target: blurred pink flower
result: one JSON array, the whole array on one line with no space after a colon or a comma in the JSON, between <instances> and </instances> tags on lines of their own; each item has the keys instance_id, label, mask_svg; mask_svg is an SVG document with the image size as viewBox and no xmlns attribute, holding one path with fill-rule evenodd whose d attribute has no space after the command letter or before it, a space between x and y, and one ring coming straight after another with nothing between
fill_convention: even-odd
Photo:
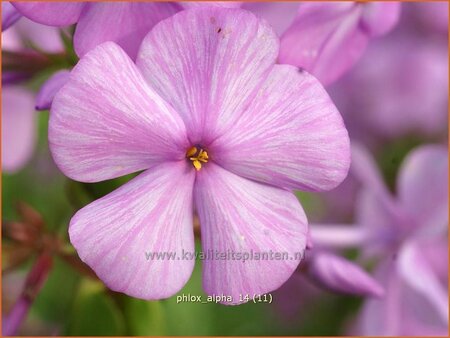
<instances>
[{"instance_id":1,"label":"blurred pink flower","mask_svg":"<svg viewBox=\"0 0 450 338\"><path fill-rule=\"evenodd\" d=\"M313 241L329 247L358 246L363 249L361 259L378 259L375 274L386 290L384 298L366 300L358 322L357 330L353 334L374 336L387 335L433 335L446 333L448 329L448 299L447 280L448 262L446 261L448 249L447 237L448 217L448 151L444 146L436 145L422 146L411 152L403 163L398 175L397 184L397 197L393 196L384 184L373 160L363 148L354 146L352 158L356 173L363 186L357 207L357 225L345 227L333 225L321 226L310 225ZM436 261L438 254L440 259Z\"/></svg>"},{"instance_id":2,"label":"blurred pink flower","mask_svg":"<svg viewBox=\"0 0 450 338\"><path fill-rule=\"evenodd\" d=\"M69 232L71 241L80 256L110 288L138 298L157 299L169 297L181 289L192 272L194 260L147 260L145 252L171 252L182 258L182 252L194 252L193 223L194 204L200 219L203 251L216 250L220 252L281 251L291 254L302 253L306 244L307 220L301 207L291 189L318 191L334 188L346 177L349 164L349 140L341 118L325 91L314 77L289 65L275 65L279 41L270 27L247 11L209 8L181 12L155 26L143 41L135 64L121 48L112 42L104 43L87 54L72 71L69 81L57 94L52 105L49 129L50 146L55 162L66 175L78 181L96 182L143 170L142 174L112 193L80 210L71 220ZM204 260L203 265L203 287L208 294L233 296L231 303L240 303L239 294L266 293L281 286L297 268L300 258L286 260Z\"/></svg>"},{"instance_id":3,"label":"blurred pink flower","mask_svg":"<svg viewBox=\"0 0 450 338\"><path fill-rule=\"evenodd\" d=\"M2 50L15 51L22 51L25 49L30 49L31 45L35 46L41 50L48 53L56 53L64 51L64 46L60 36L59 29L36 23L26 18L21 18L12 28L2 32Z\"/></svg>"},{"instance_id":4,"label":"blurred pink flower","mask_svg":"<svg viewBox=\"0 0 450 338\"><path fill-rule=\"evenodd\" d=\"M2 167L5 172L12 173L22 168L28 161L31 158L35 145L36 134L34 102L33 94L29 91L23 88L16 86L2 86Z\"/></svg>"},{"instance_id":5,"label":"blurred pink flower","mask_svg":"<svg viewBox=\"0 0 450 338\"><path fill-rule=\"evenodd\" d=\"M361 57L370 38L381 36L389 32L397 23L399 16L401 3L397 2L322 2L318 3L308 2L300 5L295 21L282 36L280 49L279 62L290 64L303 68L315 75L325 86L335 81L353 66Z\"/></svg>"},{"instance_id":6,"label":"blurred pink flower","mask_svg":"<svg viewBox=\"0 0 450 338\"><path fill-rule=\"evenodd\" d=\"M448 163L447 165L448 152L444 146L436 145L419 147L410 153L403 163L397 176L397 197L392 196L381 180L381 176L376 167L373 159L369 156L359 158L353 157L354 161L363 161L367 162L359 167L365 171L358 174L359 178L366 187L361 194L358 207L357 222L366 227L366 231L370 233L370 239L379 239L373 242L374 246L378 242L382 244L380 251L394 247L403 242L406 238L429 234L438 234L447 230L448 216L448 190L447 183ZM372 167L371 172L366 168Z\"/></svg>"},{"instance_id":7,"label":"blurred pink flower","mask_svg":"<svg viewBox=\"0 0 450 338\"><path fill-rule=\"evenodd\" d=\"M339 81L327 88L343 117L352 139L361 141L380 152L387 147L391 147L390 142L410 136L434 140L447 139L448 77L448 61L447 40L438 35L429 32L429 28L417 21L416 15L430 12L424 9L441 3L429 3L403 3L401 19L395 31L388 36L373 42L359 63ZM310 222L348 222L352 220L359 184L352 173L353 161L349 174L338 188L320 195L325 213L314 219L309 216Z\"/></svg>"},{"instance_id":8,"label":"blurred pink flower","mask_svg":"<svg viewBox=\"0 0 450 338\"><path fill-rule=\"evenodd\" d=\"M32 156L35 147L36 135L36 121L34 95L31 91L18 85L12 85L12 83L20 82L29 78L32 74L3 70L2 75L2 163L5 172L13 173L25 166ZM30 50L30 44L46 52L60 52L64 49L57 29L34 23L23 17L19 22L2 34L2 51L17 52L26 52Z\"/></svg>"},{"instance_id":9,"label":"blurred pink flower","mask_svg":"<svg viewBox=\"0 0 450 338\"><path fill-rule=\"evenodd\" d=\"M300 265L296 272L292 276L283 286L274 293L273 300L276 308L281 315L281 319L288 323L292 321L298 324L299 318L305 317L300 310L309 311L319 300L318 299L321 294L320 289L342 294L372 297L380 297L384 295L384 290L380 283L364 270L356 263L342 257L335 253L320 246L320 241L316 241L318 245L305 252L305 259ZM319 227L313 226L309 229L314 231L314 235L318 237L317 232ZM325 226L322 233L329 234ZM341 231L338 236L342 235ZM335 241L339 239L332 239Z\"/></svg>"},{"instance_id":10,"label":"blurred pink flower","mask_svg":"<svg viewBox=\"0 0 450 338\"><path fill-rule=\"evenodd\" d=\"M448 249L447 234L440 237L420 239L409 241L404 244L396 257L388 257L380 263L375 272L375 276L385 286L386 292L385 297L378 299L367 299L363 307L355 333L360 335L379 336L448 336L448 281L447 277L448 271ZM440 269L436 269L436 265L441 265Z\"/></svg>"},{"instance_id":11,"label":"blurred pink flower","mask_svg":"<svg viewBox=\"0 0 450 338\"><path fill-rule=\"evenodd\" d=\"M375 143L384 140L403 136L412 133L435 137L446 133L447 127L448 93L448 54L447 47L435 42L403 36L378 41L373 43L359 64L341 81L329 88L331 95L342 112L351 136L367 143Z\"/></svg>"},{"instance_id":12,"label":"blurred pink flower","mask_svg":"<svg viewBox=\"0 0 450 338\"><path fill-rule=\"evenodd\" d=\"M446 276L448 272L447 254L441 255L440 262L433 262L432 257L436 257L435 249L439 252L448 252L447 234L448 226L448 151L444 146L430 145L418 148L410 153L403 163L398 175L397 184L397 197L393 196L383 183L371 157L360 147L353 147L353 163L358 162L356 175L364 185L357 207L357 228L352 230L356 233L360 232L359 244L363 251L363 258L378 258L379 262L375 274L386 289L385 298L367 300L360 318L357 334L370 335L434 335L448 331L448 297ZM322 236L322 243L333 244ZM357 238L352 245L357 245ZM336 228L330 226L331 231Z\"/></svg>"},{"instance_id":13,"label":"blurred pink flower","mask_svg":"<svg viewBox=\"0 0 450 338\"><path fill-rule=\"evenodd\" d=\"M58 29L38 24L31 21L26 18L21 18L15 25L6 31L2 31L2 52L9 52L18 53L11 56L3 54L2 67L2 81L3 85L18 83L27 80L33 76L35 71L39 69L41 63L48 63L48 60L35 50L36 48L40 51L47 53L60 53L64 51L64 47Z\"/></svg>"}]
</instances>

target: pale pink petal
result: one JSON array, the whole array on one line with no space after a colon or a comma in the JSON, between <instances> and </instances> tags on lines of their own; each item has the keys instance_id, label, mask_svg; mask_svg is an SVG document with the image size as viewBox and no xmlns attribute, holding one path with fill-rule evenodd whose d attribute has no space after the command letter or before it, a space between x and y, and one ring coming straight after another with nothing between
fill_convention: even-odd
<instances>
[{"instance_id":1,"label":"pale pink petal","mask_svg":"<svg viewBox=\"0 0 450 338\"><path fill-rule=\"evenodd\" d=\"M369 2L364 5L364 9L361 18L361 24L370 36L380 36L385 34L392 30L395 27L399 20L401 9L401 3L392 1L393 2L385 2L381 1L379 2Z\"/></svg>"},{"instance_id":2,"label":"pale pink petal","mask_svg":"<svg viewBox=\"0 0 450 338\"><path fill-rule=\"evenodd\" d=\"M242 2L243 1L230 1L226 0L228 1L185 1L179 2L179 5L186 9L200 8L202 7L213 6L227 8L237 8L241 6Z\"/></svg>"},{"instance_id":3,"label":"pale pink petal","mask_svg":"<svg viewBox=\"0 0 450 338\"><path fill-rule=\"evenodd\" d=\"M365 189L370 189L382 199L386 199L386 203L390 203L393 198L389 191L379 170L377 164L367 148L360 143L354 142L351 147L352 155L352 162L350 170L354 176Z\"/></svg>"},{"instance_id":4,"label":"pale pink petal","mask_svg":"<svg viewBox=\"0 0 450 338\"><path fill-rule=\"evenodd\" d=\"M18 2L14 1L12 3L20 13L33 21L46 25L57 26L65 26L76 23L85 5L85 2L62 2L34 1Z\"/></svg>"},{"instance_id":5,"label":"pale pink petal","mask_svg":"<svg viewBox=\"0 0 450 338\"><path fill-rule=\"evenodd\" d=\"M447 284L449 276L448 275L449 258L448 251L449 248L448 243L448 238L447 233L442 233L437 236L425 236L420 243L420 248L423 256L426 260L430 267L435 273L436 276L441 280L443 284Z\"/></svg>"},{"instance_id":6,"label":"pale pink petal","mask_svg":"<svg viewBox=\"0 0 450 338\"><path fill-rule=\"evenodd\" d=\"M410 232L410 226L411 220L394 199L387 199L382 197L370 189L363 189L356 198L356 220L358 225L362 227L368 240L365 248L365 252L369 257L371 254L380 255L384 255L386 250L398 247L400 241L404 236Z\"/></svg>"},{"instance_id":7,"label":"pale pink petal","mask_svg":"<svg viewBox=\"0 0 450 338\"><path fill-rule=\"evenodd\" d=\"M309 273L313 279L327 289L330 289L331 291L363 296L370 296L381 297L384 293L383 287L371 276L358 265L344 258L328 252L318 252L313 253L310 263Z\"/></svg>"},{"instance_id":8,"label":"pale pink petal","mask_svg":"<svg viewBox=\"0 0 450 338\"><path fill-rule=\"evenodd\" d=\"M12 28L1 32L1 36L2 42L1 46L2 50L9 51L19 51L23 49L24 48L23 43L21 40L21 38L20 34L16 28L20 21ZM3 70L2 75L3 76L6 71L7 70Z\"/></svg>"},{"instance_id":9,"label":"pale pink petal","mask_svg":"<svg viewBox=\"0 0 450 338\"><path fill-rule=\"evenodd\" d=\"M410 216L402 207L395 197L390 192L384 183L375 161L367 149L360 144L354 143L352 146L352 161L351 172L355 178L359 181L362 186L361 191L357 199L356 214L356 218L359 225L363 227L370 242L370 246L376 250L385 247L395 246L400 238L409 232L412 220Z\"/></svg>"},{"instance_id":10,"label":"pale pink petal","mask_svg":"<svg viewBox=\"0 0 450 338\"><path fill-rule=\"evenodd\" d=\"M294 20L300 3L296 1L282 2L268 2L252 2L248 1L243 4L242 8L248 10L252 12L259 17L267 21L272 27L279 37L281 36L292 23Z\"/></svg>"},{"instance_id":11,"label":"pale pink petal","mask_svg":"<svg viewBox=\"0 0 450 338\"><path fill-rule=\"evenodd\" d=\"M388 258L380 264L376 271L376 277L380 280L386 291L385 295L382 299L371 298L366 301L361 311L359 319L359 327L356 334L360 335L377 336L393 336L402 334L402 302L404 301L402 291L403 286L400 278L397 273L395 263L392 259Z\"/></svg>"},{"instance_id":12,"label":"pale pink petal","mask_svg":"<svg viewBox=\"0 0 450 338\"><path fill-rule=\"evenodd\" d=\"M81 17L78 22L74 38L74 42L75 50L80 57L96 46L107 41L113 41L120 45L130 56L133 60L136 58L138 49L144 37L152 28L158 22L171 16L180 10L176 4L164 2L119 2L115 3L103 2L96 2L94 3L86 4Z\"/></svg>"},{"instance_id":13,"label":"pale pink petal","mask_svg":"<svg viewBox=\"0 0 450 338\"><path fill-rule=\"evenodd\" d=\"M17 11L10 2L5 1L1 3L2 20L1 18L2 24L2 32L3 32L11 26L18 20L23 16Z\"/></svg>"},{"instance_id":14,"label":"pale pink petal","mask_svg":"<svg viewBox=\"0 0 450 338\"><path fill-rule=\"evenodd\" d=\"M214 7L189 10L178 13L169 20L162 21L147 35L141 47L137 60L137 64L147 80L167 102L171 103L184 120L192 143L199 143L205 146L214 138L227 130L231 129L242 112L250 103L260 85L272 68L278 51L278 42L272 29L249 12L236 9L226 9Z\"/></svg>"},{"instance_id":15,"label":"pale pink petal","mask_svg":"<svg viewBox=\"0 0 450 338\"><path fill-rule=\"evenodd\" d=\"M15 51L22 52L31 46L33 46L38 49L49 53L60 53L64 51L64 46L61 37L59 29L54 27L46 26L45 25L36 23L26 18L23 18L10 29L2 33L2 48L9 51Z\"/></svg>"},{"instance_id":16,"label":"pale pink petal","mask_svg":"<svg viewBox=\"0 0 450 338\"><path fill-rule=\"evenodd\" d=\"M67 82L69 80L70 72L69 70L62 70L53 74L41 87L36 97L36 110L45 110L50 109L53 100L56 94Z\"/></svg>"},{"instance_id":17,"label":"pale pink petal","mask_svg":"<svg viewBox=\"0 0 450 338\"><path fill-rule=\"evenodd\" d=\"M207 163L204 169L198 171L194 193L195 202L201 225L202 248L205 253L217 252L221 255L227 255L217 259L211 258L203 261L203 288L207 294L231 296L232 299L223 303L237 304L246 301L239 296L249 295L250 299L255 294L263 294L277 289L289 278L299 264L305 250L307 235L307 220L302 208L295 196L290 192L248 180L231 173L212 163ZM263 257L262 253L271 254L272 256ZM259 254L259 259L254 255Z\"/></svg>"},{"instance_id":18,"label":"pale pink petal","mask_svg":"<svg viewBox=\"0 0 450 338\"><path fill-rule=\"evenodd\" d=\"M443 44L438 40L420 37L415 34L394 34L372 42L365 55L345 78L331 88L327 88L336 105L340 109L352 137L374 145L379 145L381 140L392 140L413 135L427 139L433 139L440 138L447 134L448 116L448 104L449 72L448 63L449 57L446 40ZM359 93L356 95L349 95L349 93Z\"/></svg>"},{"instance_id":19,"label":"pale pink petal","mask_svg":"<svg viewBox=\"0 0 450 338\"><path fill-rule=\"evenodd\" d=\"M449 309L448 299L449 299L447 284L442 284L430 265L424 257L421 248L421 241L407 241L400 252L398 262L399 272L406 284L418 293L424 296L433 306L437 314L444 324L448 325Z\"/></svg>"},{"instance_id":20,"label":"pale pink petal","mask_svg":"<svg viewBox=\"0 0 450 338\"><path fill-rule=\"evenodd\" d=\"M336 80L357 61L365 50L368 40L368 36L359 26L360 20L363 10L363 5L350 2L324 2L316 3L310 2L301 5L296 19L289 29L282 35L280 49L279 62L293 65L304 68L317 77L325 86Z\"/></svg>"},{"instance_id":21,"label":"pale pink petal","mask_svg":"<svg viewBox=\"0 0 450 338\"><path fill-rule=\"evenodd\" d=\"M149 87L127 54L113 42L106 42L93 50L82 59L72 71L68 82L57 94L53 100L49 125L49 140L53 158L61 170L68 176L79 181L92 182L113 178L144 169L162 161L182 159L189 145L186 137L185 128L180 118L172 108Z\"/></svg>"},{"instance_id":22,"label":"pale pink petal","mask_svg":"<svg viewBox=\"0 0 450 338\"><path fill-rule=\"evenodd\" d=\"M366 229L356 224L310 224L310 231L312 244L315 246L329 248L340 248L363 247L370 241L369 234Z\"/></svg>"},{"instance_id":23,"label":"pale pink petal","mask_svg":"<svg viewBox=\"0 0 450 338\"><path fill-rule=\"evenodd\" d=\"M36 131L36 113L34 107L34 99L32 93L25 89L20 87L3 86L2 93L2 167L5 172L14 172L22 168L31 157L35 145Z\"/></svg>"},{"instance_id":24,"label":"pale pink petal","mask_svg":"<svg viewBox=\"0 0 450 338\"><path fill-rule=\"evenodd\" d=\"M429 291L418 292L407 283L402 276L399 267L402 254L401 253L397 260L395 252L385 252L386 258L377 268L375 274L386 290L385 296L380 299L373 298L366 301L362 309L359 320L359 329L354 333L358 335L379 336L397 336L401 335L412 336L425 336L448 335L448 325L447 318L442 318L434 305L424 293L429 293ZM415 271L420 275L414 275L414 280L421 280L423 277L418 270ZM419 262L414 261L409 263L414 266ZM445 301L448 307L448 292ZM441 300L441 306L444 306L444 300Z\"/></svg>"},{"instance_id":25,"label":"pale pink petal","mask_svg":"<svg viewBox=\"0 0 450 338\"><path fill-rule=\"evenodd\" d=\"M422 227L421 231L431 231L441 229L441 231L446 231L448 224L448 151L446 147L439 145L429 145L418 148L410 153L402 164L398 177L397 184L398 197L402 205L409 214L414 222L411 226Z\"/></svg>"},{"instance_id":26,"label":"pale pink petal","mask_svg":"<svg viewBox=\"0 0 450 338\"><path fill-rule=\"evenodd\" d=\"M146 299L158 299L170 297L182 288L191 275L195 260L182 259L184 252L194 253L192 193L195 173L184 161L163 164L148 170L113 192L81 209L71 220L69 231L70 239L81 259L91 267L105 284L113 290L125 293L129 296ZM174 258L164 257L150 256L153 254L175 254Z\"/></svg>"},{"instance_id":27,"label":"pale pink petal","mask_svg":"<svg viewBox=\"0 0 450 338\"><path fill-rule=\"evenodd\" d=\"M286 65L276 65L267 80L262 86L257 96L239 120L223 135L215 140L210 147L211 158L227 169L239 175L252 179L280 187L313 191L328 190L334 188L346 177L350 163L350 153L349 138L341 117L326 92L317 80L305 72L299 72L295 67Z\"/></svg>"}]
</instances>

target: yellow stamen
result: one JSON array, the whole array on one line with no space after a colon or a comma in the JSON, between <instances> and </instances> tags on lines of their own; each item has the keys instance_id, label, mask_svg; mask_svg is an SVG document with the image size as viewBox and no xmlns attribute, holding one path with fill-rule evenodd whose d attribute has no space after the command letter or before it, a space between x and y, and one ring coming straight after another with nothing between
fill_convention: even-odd
<instances>
[{"instance_id":1,"label":"yellow stamen","mask_svg":"<svg viewBox=\"0 0 450 338\"><path fill-rule=\"evenodd\" d=\"M189 158L193 156L197 153L197 148L194 146L192 147L187 151L186 156L187 157Z\"/></svg>"},{"instance_id":2,"label":"yellow stamen","mask_svg":"<svg viewBox=\"0 0 450 338\"><path fill-rule=\"evenodd\" d=\"M208 159L208 155L207 152L202 149L201 149L198 156L198 160L202 162L207 163Z\"/></svg>"},{"instance_id":3,"label":"yellow stamen","mask_svg":"<svg viewBox=\"0 0 450 338\"><path fill-rule=\"evenodd\" d=\"M201 169L202 165L200 161L196 160L194 160L192 161L193 165L197 171Z\"/></svg>"},{"instance_id":4,"label":"yellow stamen","mask_svg":"<svg viewBox=\"0 0 450 338\"><path fill-rule=\"evenodd\" d=\"M209 158L207 152L201 148L199 149L194 146L189 149L188 149L186 153L186 157L190 160L197 171L201 169L202 165L202 163L207 163Z\"/></svg>"}]
</instances>

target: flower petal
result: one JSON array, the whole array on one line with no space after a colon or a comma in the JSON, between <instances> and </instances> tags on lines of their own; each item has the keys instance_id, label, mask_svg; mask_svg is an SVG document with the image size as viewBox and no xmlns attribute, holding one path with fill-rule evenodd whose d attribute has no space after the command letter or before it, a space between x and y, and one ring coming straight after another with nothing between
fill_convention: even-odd
<instances>
[{"instance_id":1,"label":"flower petal","mask_svg":"<svg viewBox=\"0 0 450 338\"><path fill-rule=\"evenodd\" d=\"M397 183L398 197L402 205L410 215L416 225L422 228L423 231L432 231L437 230L446 231L448 224L448 151L446 147L438 145L429 145L418 148L410 153L404 161L400 169Z\"/></svg>"},{"instance_id":2,"label":"flower petal","mask_svg":"<svg viewBox=\"0 0 450 338\"><path fill-rule=\"evenodd\" d=\"M377 278L382 281L382 285L385 287L386 293L382 299L373 298L366 300L361 312L359 320L359 330L356 334L375 336L392 336L401 334L401 319L402 313L401 308L402 300L402 284L397 272L395 264L391 259L387 259L382 261L376 271Z\"/></svg>"},{"instance_id":3,"label":"flower petal","mask_svg":"<svg viewBox=\"0 0 450 338\"><path fill-rule=\"evenodd\" d=\"M148 299L157 299L166 298L174 294L182 288L190 276L194 266L194 260L162 258L149 258L151 254L174 254L181 259L184 252L194 252L192 192L195 174L192 168L188 168L185 160L160 165L143 173L115 191L78 211L71 221L69 231L70 239L81 259L91 267L105 284L113 290L125 293L133 297Z\"/></svg>"},{"instance_id":4,"label":"flower petal","mask_svg":"<svg viewBox=\"0 0 450 338\"><path fill-rule=\"evenodd\" d=\"M185 9L201 8L202 7L213 6L227 8L237 8L241 6L242 2L243 1L190 1L183 1L178 3Z\"/></svg>"},{"instance_id":5,"label":"flower petal","mask_svg":"<svg viewBox=\"0 0 450 338\"><path fill-rule=\"evenodd\" d=\"M449 298L447 286L442 284L430 265L423 256L421 248L420 242L416 241L408 241L403 247L399 255L399 272L408 285L417 292L425 297L432 304L443 323L448 325L449 309L448 298Z\"/></svg>"},{"instance_id":6,"label":"flower petal","mask_svg":"<svg viewBox=\"0 0 450 338\"><path fill-rule=\"evenodd\" d=\"M22 168L31 157L35 144L35 129L36 113L34 107L34 99L32 93L20 87L3 86L2 91L2 167L5 172L14 172Z\"/></svg>"},{"instance_id":7,"label":"flower petal","mask_svg":"<svg viewBox=\"0 0 450 338\"><path fill-rule=\"evenodd\" d=\"M328 190L334 188L346 177L350 163L350 149L348 135L340 115L323 88L315 78L305 72L299 72L296 68L286 65L276 65L248 109L227 133L215 140L210 147L211 158L227 169L239 175L276 186L285 188L315 191Z\"/></svg>"},{"instance_id":8,"label":"flower petal","mask_svg":"<svg viewBox=\"0 0 450 338\"><path fill-rule=\"evenodd\" d=\"M433 39L425 39L414 34L394 33L386 37L373 41L365 54L355 67L340 81L331 88L327 88L336 105L342 113L353 140L358 139L373 147L379 145L381 140L390 141L413 135L426 139L436 139L437 135L446 135L448 122L448 97L449 79L448 50L447 45ZM359 93L351 96L347 93Z\"/></svg>"},{"instance_id":9,"label":"flower petal","mask_svg":"<svg viewBox=\"0 0 450 338\"><path fill-rule=\"evenodd\" d=\"M37 95L36 100L36 110L46 110L50 109L53 100L57 92L68 82L70 74L70 70L62 70L53 74L41 87Z\"/></svg>"},{"instance_id":10,"label":"flower petal","mask_svg":"<svg viewBox=\"0 0 450 338\"><path fill-rule=\"evenodd\" d=\"M383 35L387 33L395 27L399 20L401 9L401 2L370 2L365 4L363 12L361 18L361 24L364 28L368 32L370 36L379 36Z\"/></svg>"},{"instance_id":11,"label":"flower petal","mask_svg":"<svg viewBox=\"0 0 450 338\"><path fill-rule=\"evenodd\" d=\"M279 59L280 63L285 63L304 68L317 77L325 86L336 80L345 72L359 59L366 47L368 40L368 35L358 26L363 9L363 5L350 2L337 2L331 3L327 2L315 3L310 2L301 5L296 19L289 29L282 35Z\"/></svg>"},{"instance_id":12,"label":"flower petal","mask_svg":"<svg viewBox=\"0 0 450 338\"><path fill-rule=\"evenodd\" d=\"M377 193L382 194L388 193L388 191L381 174L375 161L373 157L370 153L368 149L361 144L353 142L351 147L352 155L352 160L351 171L364 187L372 190Z\"/></svg>"},{"instance_id":13,"label":"flower petal","mask_svg":"<svg viewBox=\"0 0 450 338\"><path fill-rule=\"evenodd\" d=\"M329 248L342 248L344 249L356 247L364 247L370 239L366 230L366 229L356 224L310 224L310 231L311 241L314 246Z\"/></svg>"},{"instance_id":14,"label":"flower petal","mask_svg":"<svg viewBox=\"0 0 450 338\"><path fill-rule=\"evenodd\" d=\"M449 28L449 3L446 1L438 1L434 2L418 2L413 4L413 14L418 20L420 24L431 30L438 33L448 34Z\"/></svg>"},{"instance_id":15,"label":"flower petal","mask_svg":"<svg viewBox=\"0 0 450 338\"><path fill-rule=\"evenodd\" d=\"M59 28L48 26L34 22L26 18L23 18L15 24L14 27L7 31L2 33L2 49L10 51L24 52L26 50L30 49L30 46L41 51L48 53L63 53L65 49L61 36ZM33 62L31 60L27 62Z\"/></svg>"},{"instance_id":16,"label":"flower petal","mask_svg":"<svg viewBox=\"0 0 450 338\"><path fill-rule=\"evenodd\" d=\"M241 296L267 293L280 287L291 275L299 264L305 250L307 235L307 219L296 197L290 192L254 182L235 175L212 163L208 163L197 175L194 197L201 225L202 247L204 252L218 252L217 258L203 260L203 287L207 294L231 296L232 300L226 303L236 304L246 301ZM270 252L274 254L265 258L261 254ZM260 254L258 259L255 254Z\"/></svg>"},{"instance_id":17,"label":"flower petal","mask_svg":"<svg viewBox=\"0 0 450 338\"><path fill-rule=\"evenodd\" d=\"M395 204L398 204L388 189L380 172L373 156L369 153L368 149L361 144L357 143L352 143L351 149L352 153L352 162L350 171L359 182L364 190L370 190L372 194L376 195L377 202L373 203L379 204L374 208L385 208L387 213L391 213L394 215L397 213Z\"/></svg>"},{"instance_id":18,"label":"flower petal","mask_svg":"<svg viewBox=\"0 0 450 338\"><path fill-rule=\"evenodd\" d=\"M366 233L367 244L364 251L366 256L376 255L384 255L387 249L396 248L399 244L399 239L407 234L410 226L410 220L403 210L394 199L389 199L383 198L378 194L374 193L372 189L363 189L357 197L356 208L356 216L357 224L362 227L362 231Z\"/></svg>"},{"instance_id":19,"label":"flower petal","mask_svg":"<svg viewBox=\"0 0 450 338\"><path fill-rule=\"evenodd\" d=\"M106 42L93 50L84 57L72 71L68 82L56 95L52 105L49 126L49 136L50 146L55 162L66 175L79 181L94 182L117 177L147 168L164 160L175 160L183 158L188 147L184 124L175 111L149 87L126 53L113 42Z\"/></svg>"},{"instance_id":20,"label":"flower petal","mask_svg":"<svg viewBox=\"0 0 450 338\"><path fill-rule=\"evenodd\" d=\"M2 32L3 32L11 26L18 20L22 17L22 16L10 2L2 2L1 4L2 18Z\"/></svg>"},{"instance_id":21,"label":"flower petal","mask_svg":"<svg viewBox=\"0 0 450 338\"><path fill-rule=\"evenodd\" d=\"M192 143L200 143L205 145L233 125L254 96L260 84L265 78L274 64L278 51L278 41L272 29L249 12L236 9L228 9L210 7L206 8L182 11L171 18L161 22L145 37L137 59L137 64L152 87L168 102L174 107L184 120Z\"/></svg>"},{"instance_id":22,"label":"flower petal","mask_svg":"<svg viewBox=\"0 0 450 338\"><path fill-rule=\"evenodd\" d=\"M328 252L319 252L313 253L310 265L310 269L309 272L314 280L320 283L324 287L333 291L356 295L381 297L384 292L383 287L371 276L359 266L348 260Z\"/></svg>"},{"instance_id":23,"label":"flower petal","mask_svg":"<svg viewBox=\"0 0 450 338\"><path fill-rule=\"evenodd\" d=\"M385 260L381 261L375 272L376 277L382 284L386 291L384 297L380 299L372 298L367 300L362 309L359 320L359 331L354 333L355 335L376 336L425 336L448 335L448 317L443 322L437 310L422 293L417 291L404 281L400 271L403 268L399 267L402 253L397 261L390 251ZM420 271L418 275L414 275L413 279L421 279ZM446 302L448 307L448 293L447 298L441 300L442 304ZM411 262L413 270L416 262Z\"/></svg>"},{"instance_id":24,"label":"flower petal","mask_svg":"<svg viewBox=\"0 0 450 338\"><path fill-rule=\"evenodd\" d=\"M258 17L264 19L271 25L278 36L282 35L295 19L297 13L298 7L300 3L296 1L282 2L268 2L261 2L245 1L242 8L252 12Z\"/></svg>"},{"instance_id":25,"label":"flower petal","mask_svg":"<svg viewBox=\"0 0 450 338\"><path fill-rule=\"evenodd\" d=\"M137 2L97 3L87 4L78 22L74 38L74 45L77 55L81 57L98 45L107 41L113 41L120 45L130 56L133 59L135 59L140 45L143 39L153 26L160 21L169 17L179 11L177 4L162 2Z\"/></svg>"},{"instance_id":26,"label":"flower petal","mask_svg":"<svg viewBox=\"0 0 450 338\"><path fill-rule=\"evenodd\" d=\"M65 26L76 23L85 5L83 2L59 2L37 1L32 1L20 2L14 1L13 4L20 13L31 20L42 24L54 26Z\"/></svg>"}]
</instances>

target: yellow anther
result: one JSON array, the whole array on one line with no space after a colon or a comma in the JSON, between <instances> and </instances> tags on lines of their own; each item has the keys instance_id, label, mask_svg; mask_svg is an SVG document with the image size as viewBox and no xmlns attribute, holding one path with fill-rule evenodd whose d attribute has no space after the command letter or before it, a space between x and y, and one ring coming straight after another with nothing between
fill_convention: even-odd
<instances>
[{"instance_id":1,"label":"yellow anther","mask_svg":"<svg viewBox=\"0 0 450 338\"><path fill-rule=\"evenodd\" d=\"M197 159L198 157L198 160L202 162L207 163L208 159L208 155L207 152L202 149L201 149L199 153Z\"/></svg>"},{"instance_id":2,"label":"yellow anther","mask_svg":"<svg viewBox=\"0 0 450 338\"><path fill-rule=\"evenodd\" d=\"M209 158L207 152L204 150L200 148L200 149L194 146L189 149L188 149L186 153L186 157L190 160L197 171L201 169L202 165L202 163L207 163Z\"/></svg>"},{"instance_id":3,"label":"yellow anther","mask_svg":"<svg viewBox=\"0 0 450 338\"><path fill-rule=\"evenodd\" d=\"M196 160L194 160L192 161L193 165L197 171L201 169L202 165L200 161Z\"/></svg>"},{"instance_id":4,"label":"yellow anther","mask_svg":"<svg viewBox=\"0 0 450 338\"><path fill-rule=\"evenodd\" d=\"M194 146L189 149L188 150L186 153L186 157L190 158L190 157L194 156L197 152L197 148Z\"/></svg>"}]
</instances>

